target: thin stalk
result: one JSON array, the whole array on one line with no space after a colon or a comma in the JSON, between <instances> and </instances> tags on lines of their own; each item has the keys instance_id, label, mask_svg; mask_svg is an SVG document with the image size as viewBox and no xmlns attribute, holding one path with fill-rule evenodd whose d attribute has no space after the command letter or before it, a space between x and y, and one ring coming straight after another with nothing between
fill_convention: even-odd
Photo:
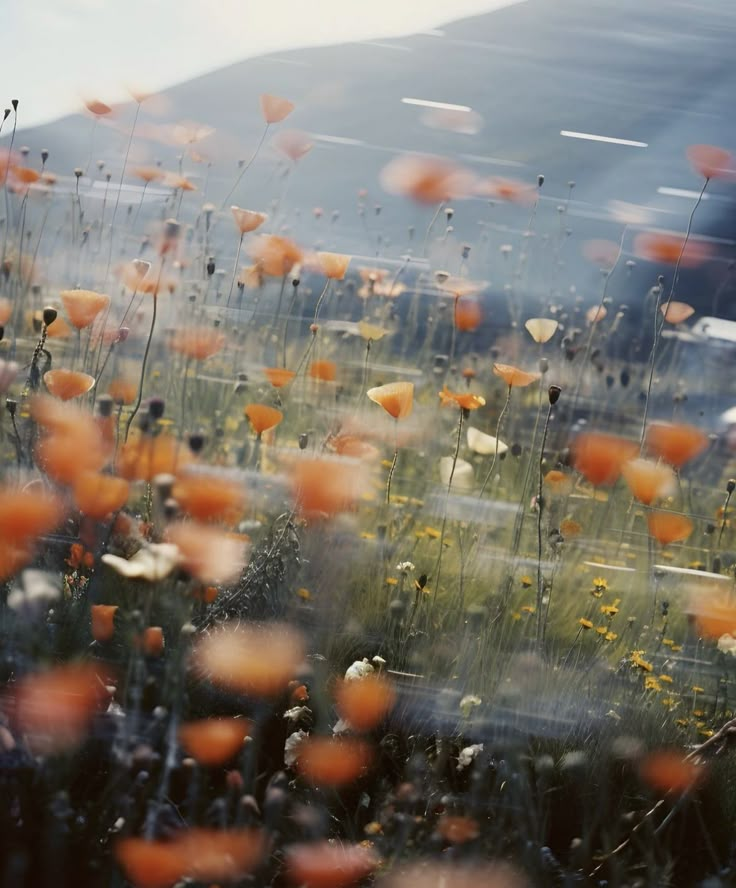
<instances>
[{"instance_id":1,"label":"thin stalk","mask_svg":"<svg viewBox=\"0 0 736 888\"><path fill-rule=\"evenodd\" d=\"M460 407L456 438L452 464L445 497L444 511L439 540L439 550L437 564L435 570L435 595L433 600L434 602L439 594L442 560L444 545L444 541L447 519L447 512L451 491L451 487L456 467L460 446L463 427L467 412L465 408Z\"/></svg>"},{"instance_id":2,"label":"thin stalk","mask_svg":"<svg viewBox=\"0 0 736 888\"><path fill-rule=\"evenodd\" d=\"M544 582L542 574L542 525L544 504L543 497L543 473L544 453L552 409L551 402L548 409L544 426L539 456L538 473L537 502L537 594L536 602L537 642L539 646L543 641L547 622L543 619L543 604Z\"/></svg>"},{"instance_id":3,"label":"thin stalk","mask_svg":"<svg viewBox=\"0 0 736 888\"><path fill-rule=\"evenodd\" d=\"M244 165L230 190L222 202L221 209L224 209L227 205L233 193L234 193L243 177L246 172L255 160L264 142L269 129L270 124L267 123L261 137L255 150L248 162Z\"/></svg>"},{"instance_id":4,"label":"thin stalk","mask_svg":"<svg viewBox=\"0 0 736 888\"><path fill-rule=\"evenodd\" d=\"M328 278L326 282L325 286L316 304L315 309L313 321L316 324L318 320L318 317L321 306L327 294L330 287L331 282L331 278Z\"/></svg>"},{"instance_id":5,"label":"thin stalk","mask_svg":"<svg viewBox=\"0 0 736 888\"><path fill-rule=\"evenodd\" d=\"M669 294L663 309L661 323L658 317L660 306L661 288L658 292L654 315L655 333L649 359L649 371L640 441L640 445L643 449L652 386L658 345L667 312L675 293L678 282L681 263L691 233L694 216L703 198L710 179L706 176L704 183L690 214L685 237L676 262Z\"/></svg>"},{"instance_id":6,"label":"thin stalk","mask_svg":"<svg viewBox=\"0 0 736 888\"><path fill-rule=\"evenodd\" d=\"M111 220L110 231L110 240L107 264L103 286L106 286L109 274L111 264L114 241L114 226L119 204L125 174L139 114L141 105L137 103L136 110L128 141L116 197Z\"/></svg>"},{"instance_id":7,"label":"thin stalk","mask_svg":"<svg viewBox=\"0 0 736 888\"><path fill-rule=\"evenodd\" d=\"M157 313L157 303L158 289L163 272L164 262L162 259L156 286L153 293L153 308L151 324L142 363L140 380L138 390L137 401L131 414L127 421L125 432L125 443L127 441L132 423L140 407L142 401L146 367L154 331Z\"/></svg>"},{"instance_id":8,"label":"thin stalk","mask_svg":"<svg viewBox=\"0 0 736 888\"><path fill-rule=\"evenodd\" d=\"M497 461L499 445L499 437L503 419L508 409L512 391L512 386L509 386L506 400L498 419L495 434L496 439L493 459L480 491L478 499L482 498L487 485L492 476Z\"/></svg>"},{"instance_id":9,"label":"thin stalk","mask_svg":"<svg viewBox=\"0 0 736 888\"><path fill-rule=\"evenodd\" d=\"M244 233L241 233L235 260L226 306L229 309L231 300L233 289L237 275L240 255L244 237Z\"/></svg>"}]
</instances>

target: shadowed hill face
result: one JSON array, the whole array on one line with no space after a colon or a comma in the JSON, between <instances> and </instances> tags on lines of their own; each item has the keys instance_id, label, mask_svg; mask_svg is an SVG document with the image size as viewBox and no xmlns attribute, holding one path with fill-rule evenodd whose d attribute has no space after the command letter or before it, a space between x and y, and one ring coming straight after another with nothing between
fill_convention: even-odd
<instances>
[{"instance_id":1,"label":"shadowed hill face","mask_svg":"<svg viewBox=\"0 0 736 888\"><path fill-rule=\"evenodd\" d=\"M710 4L695 15L689 5L530 0L482 16L453 23L440 30L394 39L280 53L241 62L167 90L159 101L143 104L125 179L133 181L134 166L159 160L170 167L184 150L186 172L208 200L220 203L231 187L241 162L250 158L263 132L257 104L262 91L288 96L297 104L294 114L281 127L305 130L314 146L285 181L286 163L271 143L279 128L268 131L262 152L229 202L261 208L276 200L280 223L293 226L301 237L365 256L377 252L395 258L418 248L408 231L424 232L432 215L380 189L379 174L385 163L402 150L451 156L481 176L510 176L533 185L539 172L546 176L537 215L538 237L552 240L567 227L558 279L550 281L549 265L530 269L527 285L540 306L553 290L562 299L573 279L579 292L598 290L597 270L580 259L582 241L593 238L621 239L622 223L611 216L610 200L645 206L654 226L683 232L700 184L683 157L686 145L699 142L732 145L736 135L726 112L736 79L729 57L736 14L725 4ZM34 154L47 145L53 149L48 168L63 174L101 158L117 183L134 110L131 105L97 126L91 139L92 122L76 115L21 134ZM501 220L485 199L457 203L449 243L476 242L488 231L517 239L529 223L528 209L505 214ZM693 230L728 240L736 235L730 194L714 182ZM641 303L658 270L646 264L633 273L635 294L611 293L627 303ZM215 130L210 136L187 146L186 135L172 139L172 123L192 120ZM472 127L464 126L463 113L402 103L404 97L471 107ZM722 280L731 245L718 245L725 261L708 270L708 288ZM563 136L560 131L601 135L636 143L616 144ZM363 216L358 215L358 190L367 189ZM701 289L702 279L685 274L685 284ZM325 210L319 225L312 217L313 206ZM334 210L340 215L340 225L326 225ZM210 163L191 163L192 151ZM624 253L631 252L631 239L624 238ZM443 265L442 250L434 258Z\"/></svg>"}]
</instances>

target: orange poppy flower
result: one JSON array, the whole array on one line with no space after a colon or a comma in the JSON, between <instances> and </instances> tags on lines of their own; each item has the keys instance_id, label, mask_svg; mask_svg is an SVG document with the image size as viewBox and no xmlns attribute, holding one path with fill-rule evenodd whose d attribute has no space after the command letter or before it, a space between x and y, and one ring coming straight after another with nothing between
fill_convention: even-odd
<instances>
[{"instance_id":1,"label":"orange poppy flower","mask_svg":"<svg viewBox=\"0 0 736 888\"><path fill-rule=\"evenodd\" d=\"M396 420L405 418L411 414L413 407L414 384L407 382L394 382L369 389L366 393L368 398L379 405L391 416Z\"/></svg>"},{"instance_id":2,"label":"orange poppy flower","mask_svg":"<svg viewBox=\"0 0 736 888\"><path fill-rule=\"evenodd\" d=\"M660 422L649 424L646 433L645 442L649 451L674 466L678 468L701 453L708 447L709 441L708 436L696 427L690 425Z\"/></svg>"},{"instance_id":3,"label":"orange poppy flower","mask_svg":"<svg viewBox=\"0 0 736 888\"><path fill-rule=\"evenodd\" d=\"M160 168L156 166L141 166L136 168L132 171L132 175L142 180L146 184L161 180L164 175L164 171Z\"/></svg>"},{"instance_id":4,"label":"orange poppy flower","mask_svg":"<svg viewBox=\"0 0 736 888\"><path fill-rule=\"evenodd\" d=\"M439 820L437 826L437 831L442 838L447 842L451 844L462 844L475 839L480 835L480 829L477 821L470 817L462 816L443 815Z\"/></svg>"},{"instance_id":5,"label":"orange poppy flower","mask_svg":"<svg viewBox=\"0 0 736 888\"><path fill-rule=\"evenodd\" d=\"M270 406L261 404L249 404L244 408L244 412L257 436L261 435L265 432L279 425L283 419L283 413L279 410Z\"/></svg>"},{"instance_id":6,"label":"orange poppy flower","mask_svg":"<svg viewBox=\"0 0 736 888\"><path fill-rule=\"evenodd\" d=\"M329 382L333 382L336 380L337 370L335 362L326 360L319 360L311 363L308 373L310 377L320 381Z\"/></svg>"},{"instance_id":7,"label":"orange poppy flower","mask_svg":"<svg viewBox=\"0 0 736 888\"><path fill-rule=\"evenodd\" d=\"M183 192L192 192L197 190L196 186L186 177L178 173L166 171L163 177L163 184L175 190L180 190Z\"/></svg>"},{"instance_id":8,"label":"orange poppy flower","mask_svg":"<svg viewBox=\"0 0 736 888\"><path fill-rule=\"evenodd\" d=\"M241 517L245 507L245 493L241 484L228 477L209 472L188 472L178 478L172 490L172 495L187 514L200 521L223 521L228 524L234 524Z\"/></svg>"},{"instance_id":9,"label":"orange poppy flower","mask_svg":"<svg viewBox=\"0 0 736 888\"><path fill-rule=\"evenodd\" d=\"M116 470L118 475L130 481L137 480L151 481L157 474L174 474L192 460L187 448L170 435L162 434L155 437L143 435L134 429L126 443L121 446L117 453Z\"/></svg>"},{"instance_id":10,"label":"orange poppy flower","mask_svg":"<svg viewBox=\"0 0 736 888\"><path fill-rule=\"evenodd\" d=\"M175 331L169 341L169 347L173 351L195 360L205 360L220 352L226 343L226 336L213 328L205 327L191 327Z\"/></svg>"},{"instance_id":11,"label":"orange poppy flower","mask_svg":"<svg viewBox=\"0 0 736 888\"><path fill-rule=\"evenodd\" d=\"M150 841L140 838L127 838L117 841L114 847L115 856L126 876L137 888L168 888L185 877L206 883L239 880L255 868L262 858L266 846L261 832L253 829L238 829L220 830L200 828L192 828L177 832L171 841Z\"/></svg>"},{"instance_id":12,"label":"orange poppy flower","mask_svg":"<svg viewBox=\"0 0 736 888\"><path fill-rule=\"evenodd\" d=\"M241 208L237 206L231 206L231 210L236 227L241 235L255 230L261 226L268 218L266 214Z\"/></svg>"},{"instance_id":13,"label":"orange poppy flower","mask_svg":"<svg viewBox=\"0 0 736 888\"><path fill-rule=\"evenodd\" d=\"M98 604L96 605L91 605L91 621L93 638L98 642L107 642L114 636L114 618L119 606Z\"/></svg>"},{"instance_id":14,"label":"orange poppy flower","mask_svg":"<svg viewBox=\"0 0 736 888\"><path fill-rule=\"evenodd\" d=\"M3 546L24 548L36 541L39 537L52 531L60 524L64 514L63 504L58 497L35 485L22 490L6 487L0 487L0 536Z\"/></svg>"},{"instance_id":15,"label":"orange poppy flower","mask_svg":"<svg viewBox=\"0 0 736 888\"><path fill-rule=\"evenodd\" d=\"M456 298L454 302L454 323L456 328L463 332L471 332L476 330L480 326L483 316L481 306L477 300Z\"/></svg>"},{"instance_id":16,"label":"orange poppy flower","mask_svg":"<svg viewBox=\"0 0 736 888\"><path fill-rule=\"evenodd\" d=\"M282 368L265 368L264 371L265 376L274 388L280 388L289 384L294 379L296 372Z\"/></svg>"},{"instance_id":17,"label":"orange poppy flower","mask_svg":"<svg viewBox=\"0 0 736 888\"><path fill-rule=\"evenodd\" d=\"M689 163L698 174L707 179L718 178L733 179L736 173L734 169L734 160L732 154L725 149L712 145L701 144L689 146L686 150L686 155Z\"/></svg>"},{"instance_id":18,"label":"orange poppy flower","mask_svg":"<svg viewBox=\"0 0 736 888\"><path fill-rule=\"evenodd\" d=\"M372 761L372 748L365 742L357 739L336 737L320 737L314 736L306 739L298 746L296 768L300 775L314 785L324 787L335 787L344 785L357 779Z\"/></svg>"},{"instance_id":19,"label":"orange poppy flower","mask_svg":"<svg viewBox=\"0 0 736 888\"><path fill-rule=\"evenodd\" d=\"M108 386L107 392L116 404L121 405L132 405L136 399L138 391L138 383L133 381L122 378L116 378L111 381Z\"/></svg>"},{"instance_id":20,"label":"orange poppy flower","mask_svg":"<svg viewBox=\"0 0 736 888\"><path fill-rule=\"evenodd\" d=\"M291 626L279 624L269 624L264 626L231 624L222 627L208 634L197 644L193 656L193 663L197 672L219 686L232 691L258 697L273 697L283 692L299 668L304 654L303 639Z\"/></svg>"},{"instance_id":21,"label":"orange poppy flower","mask_svg":"<svg viewBox=\"0 0 736 888\"><path fill-rule=\"evenodd\" d=\"M694 314L695 310L692 306L686 303L677 301L673 301L666 305L661 305L660 309L665 321L674 325L682 323Z\"/></svg>"},{"instance_id":22,"label":"orange poppy flower","mask_svg":"<svg viewBox=\"0 0 736 888\"><path fill-rule=\"evenodd\" d=\"M181 849L176 842L152 841L133 837L117 840L114 851L115 856L127 879L137 888L169 888L186 875L186 862L181 853Z\"/></svg>"},{"instance_id":23,"label":"orange poppy flower","mask_svg":"<svg viewBox=\"0 0 736 888\"><path fill-rule=\"evenodd\" d=\"M261 235L256 238L250 248L250 254L262 274L269 276L282 277L290 272L295 265L303 260L303 253L295 243L287 238L274 235Z\"/></svg>"},{"instance_id":24,"label":"orange poppy flower","mask_svg":"<svg viewBox=\"0 0 736 888\"><path fill-rule=\"evenodd\" d=\"M347 457L370 460L376 459L380 454L377 448L371 444L354 435L339 435L334 437L328 442L331 449L337 454Z\"/></svg>"},{"instance_id":25,"label":"orange poppy flower","mask_svg":"<svg viewBox=\"0 0 736 888\"><path fill-rule=\"evenodd\" d=\"M94 115L99 117L107 115L112 112L112 108L105 103L97 99L89 99L84 103L87 110Z\"/></svg>"},{"instance_id":26,"label":"orange poppy flower","mask_svg":"<svg viewBox=\"0 0 736 888\"><path fill-rule=\"evenodd\" d=\"M663 546L675 542L684 542L691 534L694 528L693 524L686 516L670 512L648 512L647 519L649 533Z\"/></svg>"},{"instance_id":27,"label":"orange poppy flower","mask_svg":"<svg viewBox=\"0 0 736 888\"><path fill-rule=\"evenodd\" d=\"M376 727L388 714L394 706L396 697L394 689L390 682L378 676L369 675L357 680L347 680L340 683L336 690L336 705L339 714L354 730L364 732Z\"/></svg>"},{"instance_id":28,"label":"orange poppy flower","mask_svg":"<svg viewBox=\"0 0 736 888\"><path fill-rule=\"evenodd\" d=\"M620 248L619 244L613 241L598 239L592 239L584 242L582 249L583 254L586 259L598 267L605 270L611 270L616 263L620 253Z\"/></svg>"},{"instance_id":29,"label":"orange poppy flower","mask_svg":"<svg viewBox=\"0 0 736 888\"><path fill-rule=\"evenodd\" d=\"M587 323L592 325L603 321L607 316L608 312L605 306L600 305L598 306L592 306L586 311L585 316Z\"/></svg>"},{"instance_id":30,"label":"orange poppy flower","mask_svg":"<svg viewBox=\"0 0 736 888\"><path fill-rule=\"evenodd\" d=\"M701 636L716 640L725 634L736 634L736 606L728 598L718 597L712 594L705 596L700 592L689 608L689 613L694 614L698 630Z\"/></svg>"},{"instance_id":31,"label":"orange poppy flower","mask_svg":"<svg viewBox=\"0 0 736 888\"><path fill-rule=\"evenodd\" d=\"M53 370L47 371L42 378L49 393L63 401L70 400L86 393L95 385L95 378L83 372L60 368Z\"/></svg>"},{"instance_id":32,"label":"orange poppy flower","mask_svg":"<svg viewBox=\"0 0 736 888\"><path fill-rule=\"evenodd\" d=\"M260 101L262 115L265 121L269 125L280 122L292 113L295 107L294 103L284 98L269 94L261 94Z\"/></svg>"},{"instance_id":33,"label":"orange poppy flower","mask_svg":"<svg viewBox=\"0 0 736 888\"><path fill-rule=\"evenodd\" d=\"M543 481L545 485L552 495L559 496L567 496L572 490L573 483L569 475L558 470L550 470L545 475Z\"/></svg>"},{"instance_id":34,"label":"orange poppy flower","mask_svg":"<svg viewBox=\"0 0 736 888\"><path fill-rule=\"evenodd\" d=\"M679 259L681 267L696 267L711 257L712 249L707 243L689 238L686 244L686 238L684 234L668 232L641 232L634 238L633 249L634 254L638 257L649 261L676 265Z\"/></svg>"},{"instance_id":35,"label":"orange poppy flower","mask_svg":"<svg viewBox=\"0 0 736 888\"><path fill-rule=\"evenodd\" d=\"M538 372L526 372L514 366L498 363L494 363L493 368L493 373L504 381L510 387L525 387L539 380L542 375Z\"/></svg>"},{"instance_id":36,"label":"orange poppy flower","mask_svg":"<svg viewBox=\"0 0 736 888\"><path fill-rule=\"evenodd\" d=\"M47 753L66 750L75 746L83 739L91 723L93 716L107 695L104 680L98 668L89 664L71 664L53 668L45 672L31 675L19 681L16 690L16 706L15 713L19 728L28 738L34 750Z\"/></svg>"},{"instance_id":37,"label":"orange poppy flower","mask_svg":"<svg viewBox=\"0 0 736 888\"><path fill-rule=\"evenodd\" d=\"M74 497L76 504L80 511L89 517L98 520L102 520L108 515L121 509L127 501L129 493L129 483L124 479L111 475L99 474L95 472L82 472L76 479L74 487Z\"/></svg>"},{"instance_id":38,"label":"orange poppy flower","mask_svg":"<svg viewBox=\"0 0 736 888\"><path fill-rule=\"evenodd\" d=\"M299 130L283 130L276 135L272 141L272 145L295 164L313 148L313 143L307 134Z\"/></svg>"},{"instance_id":39,"label":"orange poppy flower","mask_svg":"<svg viewBox=\"0 0 736 888\"><path fill-rule=\"evenodd\" d=\"M381 172L381 184L387 192L412 198L416 202L429 205L435 205L451 199L468 196L471 192L474 181L473 175L447 158L406 154L395 158L387 164Z\"/></svg>"},{"instance_id":40,"label":"orange poppy flower","mask_svg":"<svg viewBox=\"0 0 736 888\"><path fill-rule=\"evenodd\" d=\"M495 177L489 177L478 181L476 188L476 195L494 200L501 200L529 207L535 203L537 195L535 187L529 183L509 178Z\"/></svg>"},{"instance_id":41,"label":"orange poppy flower","mask_svg":"<svg viewBox=\"0 0 736 888\"><path fill-rule=\"evenodd\" d=\"M88 290L65 290L59 294L69 320L76 329L83 329L91 325L98 315L108 307L110 300L108 295Z\"/></svg>"},{"instance_id":42,"label":"orange poppy flower","mask_svg":"<svg viewBox=\"0 0 736 888\"><path fill-rule=\"evenodd\" d=\"M465 410L474 410L486 404L485 400L482 396L468 392L457 393L450 391L445 384L442 391L438 393L442 406L450 405L454 404Z\"/></svg>"},{"instance_id":43,"label":"orange poppy flower","mask_svg":"<svg viewBox=\"0 0 736 888\"><path fill-rule=\"evenodd\" d=\"M665 794L671 792L680 794L688 790L694 785L701 780L705 772L704 767L685 757L682 752L674 750L660 750L645 757L638 768L642 780L659 793Z\"/></svg>"},{"instance_id":44,"label":"orange poppy flower","mask_svg":"<svg viewBox=\"0 0 736 888\"><path fill-rule=\"evenodd\" d=\"M361 844L332 843L326 840L312 843L292 845L286 852L286 869L287 877L293 884L310 888L344 888L366 878L377 869L380 859L374 850Z\"/></svg>"},{"instance_id":45,"label":"orange poppy flower","mask_svg":"<svg viewBox=\"0 0 736 888\"><path fill-rule=\"evenodd\" d=\"M657 499L671 494L676 489L676 480L673 470L667 465L649 460L638 458L623 463L621 472L633 495L641 502L648 505Z\"/></svg>"},{"instance_id":46,"label":"orange poppy flower","mask_svg":"<svg viewBox=\"0 0 736 888\"><path fill-rule=\"evenodd\" d=\"M180 726L178 734L180 743L187 754L196 760L200 765L215 766L224 764L234 757L241 748L251 729L251 724L247 719L219 717L185 723Z\"/></svg>"},{"instance_id":47,"label":"orange poppy flower","mask_svg":"<svg viewBox=\"0 0 736 888\"><path fill-rule=\"evenodd\" d=\"M619 477L624 463L638 455L639 447L635 442L613 435L586 432L578 435L571 444L572 464L590 483L596 486L615 484Z\"/></svg>"},{"instance_id":48,"label":"orange poppy flower","mask_svg":"<svg viewBox=\"0 0 736 888\"><path fill-rule=\"evenodd\" d=\"M161 626L150 626L145 628L138 641L138 645L146 657L157 657L162 655L165 645L163 630Z\"/></svg>"},{"instance_id":49,"label":"orange poppy flower","mask_svg":"<svg viewBox=\"0 0 736 888\"><path fill-rule=\"evenodd\" d=\"M343 280L348 269L351 259L349 255L327 252L318 252L317 255L321 271L328 279Z\"/></svg>"},{"instance_id":50,"label":"orange poppy flower","mask_svg":"<svg viewBox=\"0 0 736 888\"><path fill-rule=\"evenodd\" d=\"M15 166L11 168L12 174L16 181L22 184L27 185L33 184L40 179L40 173L31 168L20 166Z\"/></svg>"},{"instance_id":51,"label":"orange poppy flower","mask_svg":"<svg viewBox=\"0 0 736 888\"><path fill-rule=\"evenodd\" d=\"M300 511L312 515L323 514L329 516L352 509L357 499L364 490L364 477L354 462L340 459L318 458L296 459L291 472L292 495Z\"/></svg>"},{"instance_id":52,"label":"orange poppy flower","mask_svg":"<svg viewBox=\"0 0 736 888\"><path fill-rule=\"evenodd\" d=\"M13 305L11 301L5 297L0 297L0 326L6 326L11 318L13 309Z\"/></svg>"},{"instance_id":53,"label":"orange poppy flower","mask_svg":"<svg viewBox=\"0 0 736 888\"><path fill-rule=\"evenodd\" d=\"M34 455L39 466L48 477L61 484L72 485L76 482L80 475L86 472L97 473L103 468L109 456L99 433L89 436L81 430L70 432L56 432L42 436L34 445Z\"/></svg>"},{"instance_id":54,"label":"orange poppy flower","mask_svg":"<svg viewBox=\"0 0 736 888\"><path fill-rule=\"evenodd\" d=\"M205 584L226 584L237 579L245 567L248 541L245 537L225 532L205 524L181 521L169 525L166 530L166 541L173 543L180 549L182 567L193 577Z\"/></svg>"}]
</instances>

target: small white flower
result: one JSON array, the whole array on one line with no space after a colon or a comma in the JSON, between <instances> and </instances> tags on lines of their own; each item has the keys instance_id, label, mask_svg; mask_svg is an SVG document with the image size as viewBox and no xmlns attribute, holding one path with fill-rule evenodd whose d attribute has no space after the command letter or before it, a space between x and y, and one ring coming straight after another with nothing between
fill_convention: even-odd
<instances>
[{"instance_id":1,"label":"small white flower","mask_svg":"<svg viewBox=\"0 0 736 888\"><path fill-rule=\"evenodd\" d=\"M180 554L178 546L168 543L150 544L141 548L129 559L110 554L104 554L101 560L119 574L127 578L136 578L154 582L166 578L180 562Z\"/></svg>"},{"instance_id":2,"label":"small white flower","mask_svg":"<svg viewBox=\"0 0 736 888\"><path fill-rule=\"evenodd\" d=\"M379 655L375 655L372 659L372 663L376 665L380 669L385 666L387 661Z\"/></svg>"},{"instance_id":3,"label":"small white flower","mask_svg":"<svg viewBox=\"0 0 736 888\"><path fill-rule=\"evenodd\" d=\"M732 656L736 656L736 637L727 633L720 637L717 643L718 650Z\"/></svg>"},{"instance_id":4,"label":"small white flower","mask_svg":"<svg viewBox=\"0 0 736 888\"><path fill-rule=\"evenodd\" d=\"M284 750L284 759L285 763L288 767L292 767L296 762L299 754L298 750L301 745L309 736L304 730L298 730L287 737Z\"/></svg>"},{"instance_id":5,"label":"small white flower","mask_svg":"<svg viewBox=\"0 0 736 888\"><path fill-rule=\"evenodd\" d=\"M31 569L23 570L20 579L20 583L11 590L7 599L8 607L17 612L23 612L30 616L37 615L61 596L61 587L57 577L43 571Z\"/></svg>"},{"instance_id":6,"label":"small white flower","mask_svg":"<svg viewBox=\"0 0 736 888\"><path fill-rule=\"evenodd\" d=\"M361 661L354 661L352 665L347 670L344 677L348 681L361 679L374 672L374 668L368 661L366 657Z\"/></svg>"},{"instance_id":7,"label":"small white flower","mask_svg":"<svg viewBox=\"0 0 736 888\"><path fill-rule=\"evenodd\" d=\"M311 712L310 708L305 706L296 706L286 711L283 717L290 721L297 721L306 714L310 714Z\"/></svg>"},{"instance_id":8,"label":"small white flower","mask_svg":"<svg viewBox=\"0 0 736 888\"><path fill-rule=\"evenodd\" d=\"M507 444L491 435L483 432L469 425L467 432L467 437L468 447L474 452L481 455L493 455L497 452L499 456L507 452L508 448Z\"/></svg>"},{"instance_id":9,"label":"small white flower","mask_svg":"<svg viewBox=\"0 0 736 888\"><path fill-rule=\"evenodd\" d=\"M396 565L396 570L401 573L409 573L415 571L415 565L409 561L404 561L406 562L401 562Z\"/></svg>"},{"instance_id":10,"label":"small white flower","mask_svg":"<svg viewBox=\"0 0 736 888\"><path fill-rule=\"evenodd\" d=\"M461 712L464 718L468 718L472 714L473 709L481 705L482 701L480 697L470 694L472 695L465 695L461 700L459 706Z\"/></svg>"},{"instance_id":11,"label":"small white flower","mask_svg":"<svg viewBox=\"0 0 736 888\"><path fill-rule=\"evenodd\" d=\"M473 488L474 480L474 473L472 465L468 462L462 459L456 459L453 473L453 457L447 456L440 459L440 477L442 484L446 486L450 484L450 478L452 475L452 488L457 489L468 490Z\"/></svg>"},{"instance_id":12,"label":"small white flower","mask_svg":"<svg viewBox=\"0 0 736 888\"><path fill-rule=\"evenodd\" d=\"M459 754L457 769L459 771L469 766L484 749L484 744L473 744L462 749Z\"/></svg>"},{"instance_id":13,"label":"small white flower","mask_svg":"<svg viewBox=\"0 0 736 888\"><path fill-rule=\"evenodd\" d=\"M351 724L344 719L340 718L334 726L333 729L333 734L337 735L339 734L346 733L352 730Z\"/></svg>"}]
</instances>

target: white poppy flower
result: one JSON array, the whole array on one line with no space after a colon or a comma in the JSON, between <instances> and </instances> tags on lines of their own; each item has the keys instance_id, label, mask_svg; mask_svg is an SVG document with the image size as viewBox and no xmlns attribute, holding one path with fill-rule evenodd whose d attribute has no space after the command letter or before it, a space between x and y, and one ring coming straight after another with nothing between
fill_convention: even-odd
<instances>
[{"instance_id":1,"label":"white poppy flower","mask_svg":"<svg viewBox=\"0 0 736 888\"><path fill-rule=\"evenodd\" d=\"M146 545L140 549L129 559L110 554L104 554L101 560L122 576L129 578L142 579L152 582L161 580L169 576L180 562L180 554L178 546L168 543Z\"/></svg>"},{"instance_id":2,"label":"white poppy flower","mask_svg":"<svg viewBox=\"0 0 736 888\"><path fill-rule=\"evenodd\" d=\"M480 455L493 455L497 452L499 456L508 451L508 445L493 436L483 432L469 425L467 432L467 437L468 447L474 452Z\"/></svg>"}]
</instances>

